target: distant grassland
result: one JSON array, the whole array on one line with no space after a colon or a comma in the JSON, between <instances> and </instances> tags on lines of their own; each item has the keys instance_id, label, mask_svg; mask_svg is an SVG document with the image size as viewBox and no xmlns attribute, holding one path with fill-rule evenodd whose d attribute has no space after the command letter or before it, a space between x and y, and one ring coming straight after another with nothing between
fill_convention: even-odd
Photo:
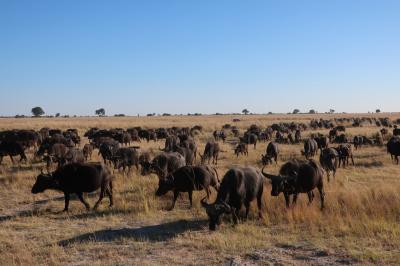
<instances>
[{"instance_id":1,"label":"distant grassland","mask_svg":"<svg viewBox=\"0 0 400 266\"><path fill-rule=\"evenodd\" d=\"M199 202L206 192L194 192L194 207L190 210L187 195L182 193L173 212L166 211L172 201L172 193L160 198L153 196L159 180L154 175L141 177L135 170L128 176L115 172L114 192L116 205L109 210L107 199L104 199L99 211L86 212L79 200L72 200L69 213L59 213L63 208L63 197L59 192L49 191L34 197L30 190L43 163L32 163L13 165L7 157L0 167L0 265L7 265L90 265L159 265L194 264L209 265L232 262L264 265L269 263L294 264L336 264L345 263L368 264L398 264L400 257L400 166L392 164L385 147L366 146L354 153L355 166L339 169L335 181L325 182L326 198L326 210L320 212L318 195L311 206L307 206L306 195L300 195L298 205L286 210L282 194L279 198L271 198L269 181L265 181L263 204L264 219L258 219L253 205L249 220L233 228L229 216L217 232L208 232L206 215ZM250 115L145 117L63 118L42 118L0 119L0 130L19 128L39 129L45 127L65 129L77 127L81 136L90 127L106 128L143 126L148 128L203 125L204 131L196 137L201 152L207 140L212 138L212 131L227 123L238 126L241 133L253 123L263 127L280 121L309 123L310 119L354 117L389 117L394 120L400 117L400 113L382 114ZM234 164L260 167L261 154L265 152L267 143L258 143L256 151L249 145L249 156L236 158L230 143L234 136L229 135L228 140L221 148L227 152L221 154L218 169L220 177ZM304 147L300 145L281 145L281 153L278 164L266 167L267 172L277 173L281 165L290 158L301 158L300 150ZM357 128L347 128L346 134L373 135L380 129L373 124ZM140 142L141 150L156 154L164 142ZM328 133L327 129L303 132L303 138L313 132ZM93 205L97 195L90 195L89 202ZM96 151L92 161L100 161ZM240 118L240 122L232 122L233 118ZM27 157L32 159L32 150Z\"/></svg>"}]
</instances>

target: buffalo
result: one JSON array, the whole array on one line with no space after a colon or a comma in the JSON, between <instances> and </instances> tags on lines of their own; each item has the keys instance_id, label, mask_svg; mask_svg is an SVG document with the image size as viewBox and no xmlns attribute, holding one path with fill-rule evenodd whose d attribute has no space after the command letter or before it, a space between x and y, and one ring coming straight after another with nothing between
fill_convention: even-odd
<instances>
[{"instance_id":1,"label":"buffalo","mask_svg":"<svg viewBox=\"0 0 400 266\"><path fill-rule=\"evenodd\" d=\"M320 163L323 168L327 173L328 183L330 180L330 172L333 172L333 177L335 177L336 171L338 167L338 161L339 155L336 149L332 148L327 148L323 150L322 149L320 156Z\"/></svg>"},{"instance_id":2,"label":"buffalo","mask_svg":"<svg viewBox=\"0 0 400 266\"><path fill-rule=\"evenodd\" d=\"M88 193L93 192L100 188L101 188L100 196L94 207L96 210L106 193L108 195L110 202L110 208L113 204L112 189L112 177L109 169L105 166L98 163L85 164L79 163L71 163L59 168L51 174L47 174L41 173L37 178L35 183L32 188L31 192L35 194L43 192L48 189L54 189L63 192L65 196L65 206L64 211L68 211L70 196L70 194L75 193L88 211L90 209L90 205L83 197L83 193Z\"/></svg>"},{"instance_id":3,"label":"buffalo","mask_svg":"<svg viewBox=\"0 0 400 266\"><path fill-rule=\"evenodd\" d=\"M203 154L204 155L199 154L201 159L201 163L204 164L206 160L208 160L208 164L210 164L210 160L212 157L212 163L217 164L218 162L218 158L220 150L219 144L216 142L212 141L208 141L206 144Z\"/></svg>"},{"instance_id":4,"label":"buffalo","mask_svg":"<svg viewBox=\"0 0 400 266\"><path fill-rule=\"evenodd\" d=\"M222 214L231 214L236 225L238 221L239 212L243 203L246 210L246 219L248 216L251 202L256 198L259 212L259 217L263 217L261 212L262 204L263 185L264 179L260 171L253 167L234 167L227 171L222 180L215 202L211 204L205 202L205 198L201 200L202 205L206 210L209 220L209 230L215 230L217 225L221 224L221 218Z\"/></svg>"},{"instance_id":5,"label":"buffalo","mask_svg":"<svg viewBox=\"0 0 400 266\"><path fill-rule=\"evenodd\" d=\"M190 204L190 207L192 207L192 194L194 190L199 191L204 189L207 194L207 198L209 198L211 192L210 190L210 186L214 187L218 192L219 184L218 175L215 169L202 165L204 166L185 166L180 168L174 172L170 174L165 178L159 179L159 184L158 188L156 192L156 196L161 196L165 194L169 191L173 190L174 194L173 202L170 211L174 208L175 204L180 192L188 192Z\"/></svg>"},{"instance_id":6,"label":"buffalo","mask_svg":"<svg viewBox=\"0 0 400 266\"><path fill-rule=\"evenodd\" d=\"M267 145L266 154L264 155L262 155L262 161L263 165L266 165L270 163L272 164L272 159L274 159L276 164L277 164L278 157L279 153L279 147L277 143L275 142L271 142Z\"/></svg>"},{"instance_id":7,"label":"buffalo","mask_svg":"<svg viewBox=\"0 0 400 266\"><path fill-rule=\"evenodd\" d=\"M283 193L287 207L290 207L290 196L293 195L293 204L295 204L299 193L307 193L310 205L314 197L313 189L317 188L319 192L321 200L321 211L324 207L324 202L325 194L323 184L323 175L324 171L322 169L314 160L311 159L307 161L299 161L295 160L285 163L281 168L280 175L273 175L265 173L263 167L262 174L271 180L272 185L271 196L279 196L280 193Z\"/></svg>"}]
</instances>

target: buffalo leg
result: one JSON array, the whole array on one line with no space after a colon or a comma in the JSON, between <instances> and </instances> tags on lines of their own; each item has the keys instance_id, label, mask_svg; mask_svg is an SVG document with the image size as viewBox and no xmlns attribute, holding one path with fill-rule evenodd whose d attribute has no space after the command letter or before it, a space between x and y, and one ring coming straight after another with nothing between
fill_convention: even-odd
<instances>
[{"instance_id":1,"label":"buffalo leg","mask_svg":"<svg viewBox=\"0 0 400 266\"><path fill-rule=\"evenodd\" d=\"M352 164L354 167L354 160L352 155L351 158Z\"/></svg>"},{"instance_id":2,"label":"buffalo leg","mask_svg":"<svg viewBox=\"0 0 400 266\"><path fill-rule=\"evenodd\" d=\"M65 199L65 207L63 211L68 211L69 206L70 194L68 193L64 193Z\"/></svg>"},{"instance_id":3,"label":"buffalo leg","mask_svg":"<svg viewBox=\"0 0 400 266\"><path fill-rule=\"evenodd\" d=\"M309 201L308 205L310 205L312 203L314 196L313 191L311 191L307 192L307 193Z\"/></svg>"},{"instance_id":4,"label":"buffalo leg","mask_svg":"<svg viewBox=\"0 0 400 266\"><path fill-rule=\"evenodd\" d=\"M169 210L170 211L172 211L173 210L177 199L179 195L179 191L175 190L174 191L174 196L172 205Z\"/></svg>"},{"instance_id":5,"label":"buffalo leg","mask_svg":"<svg viewBox=\"0 0 400 266\"><path fill-rule=\"evenodd\" d=\"M190 204L190 209L192 206L192 195L193 191L191 190L189 190L188 193Z\"/></svg>"},{"instance_id":6,"label":"buffalo leg","mask_svg":"<svg viewBox=\"0 0 400 266\"><path fill-rule=\"evenodd\" d=\"M87 210L90 210L90 206L88 202L83 198L83 193L81 192L82 193L77 193L79 200L83 203Z\"/></svg>"},{"instance_id":7,"label":"buffalo leg","mask_svg":"<svg viewBox=\"0 0 400 266\"><path fill-rule=\"evenodd\" d=\"M296 194L294 194L292 202L293 207L295 204L296 206L298 196L297 192Z\"/></svg>"},{"instance_id":8,"label":"buffalo leg","mask_svg":"<svg viewBox=\"0 0 400 266\"><path fill-rule=\"evenodd\" d=\"M247 220L250 207L250 202L246 200L244 203L245 207L245 219Z\"/></svg>"},{"instance_id":9,"label":"buffalo leg","mask_svg":"<svg viewBox=\"0 0 400 266\"><path fill-rule=\"evenodd\" d=\"M9 155L10 158L13 164L15 163L13 158L12 155Z\"/></svg>"},{"instance_id":10,"label":"buffalo leg","mask_svg":"<svg viewBox=\"0 0 400 266\"><path fill-rule=\"evenodd\" d=\"M290 202L290 195L288 194L284 194L286 205L287 208L289 208Z\"/></svg>"},{"instance_id":11,"label":"buffalo leg","mask_svg":"<svg viewBox=\"0 0 400 266\"><path fill-rule=\"evenodd\" d=\"M110 204L109 206L112 207L113 205L113 189L112 180L111 182L110 180L109 185L107 188L106 193L107 193L109 198Z\"/></svg>"},{"instance_id":12,"label":"buffalo leg","mask_svg":"<svg viewBox=\"0 0 400 266\"><path fill-rule=\"evenodd\" d=\"M104 197L106 188L106 184L102 184L100 193L98 201L96 203L93 208L95 210L97 209L100 203Z\"/></svg>"},{"instance_id":13,"label":"buffalo leg","mask_svg":"<svg viewBox=\"0 0 400 266\"><path fill-rule=\"evenodd\" d=\"M325 209L324 208L324 203L325 193L323 187L323 185L321 184L319 185L318 186L318 190L320 195L321 203L321 210Z\"/></svg>"},{"instance_id":14,"label":"buffalo leg","mask_svg":"<svg viewBox=\"0 0 400 266\"><path fill-rule=\"evenodd\" d=\"M4 156L0 156L0 165L2 163L3 157Z\"/></svg>"}]
</instances>

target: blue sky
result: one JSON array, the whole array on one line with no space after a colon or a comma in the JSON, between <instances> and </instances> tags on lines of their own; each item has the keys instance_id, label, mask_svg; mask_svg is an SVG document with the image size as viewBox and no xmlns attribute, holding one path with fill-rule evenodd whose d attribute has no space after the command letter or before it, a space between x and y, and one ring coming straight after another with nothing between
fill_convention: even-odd
<instances>
[{"instance_id":1,"label":"blue sky","mask_svg":"<svg viewBox=\"0 0 400 266\"><path fill-rule=\"evenodd\" d=\"M380 108L384 111L400 111L400 1L310 1L222 1L26 1L0 0L0 115L29 114L32 107L39 105L49 114L61 114L93 115L96 108L105 107L107 114L184 113L240 112L244 108L260 113L273 112L287 112L297 108L303 111L314 109L322 113L332 108L338 111L365 112Z\"/></svg>"}]
</instances>

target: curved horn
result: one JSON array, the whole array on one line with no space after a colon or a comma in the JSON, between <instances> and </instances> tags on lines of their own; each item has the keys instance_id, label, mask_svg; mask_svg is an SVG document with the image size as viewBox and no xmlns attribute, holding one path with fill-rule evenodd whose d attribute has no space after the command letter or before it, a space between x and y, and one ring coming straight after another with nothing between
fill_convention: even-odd
<instances>
[{"instance_id":1,"label":"curved horn","mask_svg":"<svg viewBox=\"0 0 400 266\"><path fill-rule=\"evenodd\" d=\"M202 206L205 208L209 207L210 204L207 203L206 200L207 197L204 197L201 201Z\"/></svg>"},{"instance_id":2,"label":"curved horn","mask_svg":"<svg viewBox=\"0 0 400 266\"><path fill-rule=\"evenodd\" d=\"M263 167L261 173L262 171L263 176L269 179L272 179L276 177L276 176L269 174L265 173L264 170L265 166Z\"/></svg>"}]
</instances>

